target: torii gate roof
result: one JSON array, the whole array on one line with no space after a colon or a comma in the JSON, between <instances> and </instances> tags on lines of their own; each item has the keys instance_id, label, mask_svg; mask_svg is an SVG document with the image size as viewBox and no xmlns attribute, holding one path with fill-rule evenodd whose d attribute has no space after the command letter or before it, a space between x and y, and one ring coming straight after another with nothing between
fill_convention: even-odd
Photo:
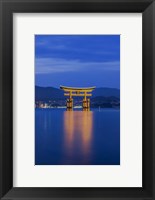
<instances>
[{"instance_id":1,"label":"torii gate roof","mask_svg":"<svg viewBox=\"0 0 155 200\"><path fill-rule=\"evenodd\" d=\"M95 86L91 87L73 87L61 86L60 84L60 89L62 89L66 91L91 91L95 89L96 87Z\"/></svg>"}]
</instances>

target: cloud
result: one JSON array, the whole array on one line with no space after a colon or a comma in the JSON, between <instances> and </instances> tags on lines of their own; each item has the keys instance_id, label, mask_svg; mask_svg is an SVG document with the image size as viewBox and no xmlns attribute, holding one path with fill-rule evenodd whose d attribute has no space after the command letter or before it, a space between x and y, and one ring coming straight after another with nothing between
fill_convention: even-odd
<instances>
[{"instance_id":1,"label":"cloud","mask_svg":"<svg viewBox=\"0 0 155 200\"><path fill-rule=\"evenodd\" d=\"M36 74L49 74L56 73L73 72L80 71L85 72L89 70L93 70L104 71L104 70L108 71L119 71L120 69L120 65L119 61L105 62L83 62L79 60L69 60L58 58L36 58L35 63L35 70Z\"/></svg>"},{"instance_id":2,"label":"cloud","mask_svg":"<svg viewBox=\"0 0 155 200\"><path fill-rule=\"evenodd\" d=\"M34 44L37 46L42 46L40 47L45 46L49 43L48 42L44 40L39 40L41 41L38 41Z\"/></svg>"},{"instance_id":3,"label":"cloud","mask_svg":"<svg viewBox=\"0 0 155 200\"><path fill-rule=\"evenodd\" d=\"M45 48L51 50L49 49L54 50L65 50L67 47L65 45L59 44L53 44L49 42L45 41L37 41L35 45L37 46L35 47Z\"/></svg>"}]
</instances>

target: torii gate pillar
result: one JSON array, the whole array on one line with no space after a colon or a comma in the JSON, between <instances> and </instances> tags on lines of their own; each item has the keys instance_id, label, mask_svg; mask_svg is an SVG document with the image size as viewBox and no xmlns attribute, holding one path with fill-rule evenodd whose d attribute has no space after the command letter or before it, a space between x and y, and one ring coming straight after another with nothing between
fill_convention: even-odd
<instances>
[{"instance_id":1,"label":"torii gate pillar","mask_svg":"<svg viewBox=\"0 0 155 200\"><path fill-rule=\"evenodd\" d=\"M67 108L68 110L72 110L73 108L73 98L69 98L68 100L67 98Z\"/></svg>"},{"instance_id":2,"label":"torii gate pillar","mask_svg":"<svg viewBox=\"0 0 155 200\"><path fill-rule=\"evenodd\" d=\"M84 111L85 110L89 110L90 108L90 99L87 99L87 92L84 92L83 106Z\"/></svg>"}]
</instances>

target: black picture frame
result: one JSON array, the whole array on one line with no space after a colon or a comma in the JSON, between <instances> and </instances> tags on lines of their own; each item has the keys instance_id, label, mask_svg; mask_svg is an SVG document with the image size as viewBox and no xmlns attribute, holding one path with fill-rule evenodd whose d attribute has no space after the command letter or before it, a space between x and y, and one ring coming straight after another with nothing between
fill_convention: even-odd
<instances>
[{"instance_id":1,"label":"black picture frame","mask_svg":"<svg viewBox=\"0 0 155 200\"><path fill-rule=\"evenodd\" d=\"M139 199L151 200L155 199L155 122L155 65L155 4L154 0L77 0L73 1L69 0L0 0L0 195L1 199L41 199L39 200L48 199L67 199L69 198L78 200L87 198L94 199L115 200L122 199L122 200ZM142 45L143 43L143 64L142 68L143 74L143 103L142 108L143 114L142 118L143 125L142 129L143 139L143 188L72 188L17 188L13 187L13 13L49 13L51 12L82 12L91 13L96 12L135 13L142 13L143 26L142 30L143 38Z\"/></svg>"}]
</instances>

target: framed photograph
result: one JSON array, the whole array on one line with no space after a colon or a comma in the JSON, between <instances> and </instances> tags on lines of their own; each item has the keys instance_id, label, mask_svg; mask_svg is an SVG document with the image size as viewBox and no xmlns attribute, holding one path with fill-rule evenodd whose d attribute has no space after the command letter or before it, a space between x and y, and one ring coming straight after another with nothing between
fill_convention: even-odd
<instances>
[{"instance_id":1,"label":"framed photograph","mask_svg":"<svg viewBox=\"0 0 155 200\"><path fill-rule=\"evenodd\" d=\"M154 139L154 115L155 111L154 84L155 75L154 64L154 53L155 41L154 36L155 4L153 0L137 0L83 1L73 1L35 0L31 1L25 0L0 0L0 71L0 93L1 136L0 175L0 199L83 199L87 198L96 199L155 199L154 193L155 171L154 164L155 160Z\"/></svg>"},{"instance_id":2,"label":"framed photograph","mask_svg":"<svg viewBox=\"0 0 155 200\"><path fill-rule=\"evenodd\" d=\"M120 35L35 35L35 123L35 165L120 165L120 79Z\"/></svg>"}]
</instances>

